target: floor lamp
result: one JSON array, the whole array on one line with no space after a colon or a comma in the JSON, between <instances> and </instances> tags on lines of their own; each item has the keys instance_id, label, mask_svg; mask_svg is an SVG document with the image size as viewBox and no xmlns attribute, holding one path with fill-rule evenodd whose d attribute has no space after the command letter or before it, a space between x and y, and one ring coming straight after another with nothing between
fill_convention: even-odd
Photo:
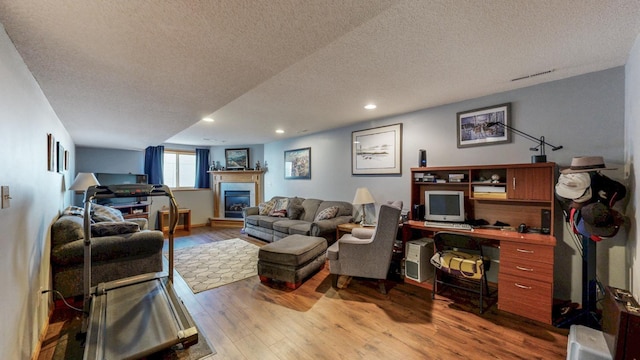
<instances>
[{"instance_id":1,"label":"floor lamp","mask_svg":"<svg viewBox=\"0 0 640 360\"><path fill-rule=\"evenodd\" d=\"M360 223L362 225L366 224L365 205L375 203L375 201L368 189L363 187L357 189L353 202L354 205L362 205L362 219Z\"/></svg>"}]
</instances>

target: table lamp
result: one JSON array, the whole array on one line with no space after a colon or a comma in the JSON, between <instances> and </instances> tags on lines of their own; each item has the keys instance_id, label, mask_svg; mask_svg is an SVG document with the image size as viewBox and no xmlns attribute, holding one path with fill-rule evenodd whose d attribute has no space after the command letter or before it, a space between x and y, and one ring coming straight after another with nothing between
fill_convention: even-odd
<instances>
[{"instance_id":1,"label":"table lamp","mask_svg":"<svg viewBox=\"0 0 640 360\"><path fill-rule=\"evenodd\" d=\"M354 205L362 205L362 219L360 223L362 225L364 225L366 221L365 210L365 205L368 204L375 203L374 199L367 188L361 187L362 188L357 188L355 196L353 202Z\"/></svg>"},{"instance_id":2,"label":"table lamp","mask_svg":"<svg viewBox=\"0 0 640 360\"><path fill-rule=\"evenodd\" d=\"M85 194L87 190L91 186L100 185L98 181L93 173L87 173L79 172L76 177L74 181L71 185L69 189L74 191L77 193L81 193Z\"/></svg>"}]
</instances>

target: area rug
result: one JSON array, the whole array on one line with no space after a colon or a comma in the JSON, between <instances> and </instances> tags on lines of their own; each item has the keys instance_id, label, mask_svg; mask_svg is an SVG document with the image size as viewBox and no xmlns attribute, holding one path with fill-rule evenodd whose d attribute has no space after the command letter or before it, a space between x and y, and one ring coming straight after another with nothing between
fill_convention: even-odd
<instances>
[{"instance_id":1,"label":"area rug","mask_svg":"<svg viewBox=\"0 0 640 360\"><path fill-rule=\"evenodd\" d=\"M189 286L194 294L244 279L252 276L257 275L257 264L259 247L241 239L235 238L191 247L176 249L174 253L174 268L182 277Z\"/></svg>"},{"instance_id":2,"label":"area rug","mask_svg":"<svg viewBox=\"0 0 640 360\"><path fill-rule=\"evenodd\" d=\"M83 359L84 348L82 338L77 335L81 329L82 320L80 316L75 316L71 319L67 319L62 327L52 358L52 360L79 360ZM197 343L184 350L179 344L172 348L161 351L145 358L148 360L199 360L210 359L216 352L214 348L204 339L200 337Z\"/></svg>"}]
</instances>

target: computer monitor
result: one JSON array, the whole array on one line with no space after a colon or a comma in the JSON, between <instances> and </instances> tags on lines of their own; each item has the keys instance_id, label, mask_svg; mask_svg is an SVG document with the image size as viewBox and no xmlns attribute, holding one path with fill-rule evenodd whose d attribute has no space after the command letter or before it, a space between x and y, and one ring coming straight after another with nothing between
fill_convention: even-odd
<instances>
[{"instance_id":1,"label":"computer monitor","mask_svg":"<svg viewBox=\"0 0 640 360\"><path fill-rule=\"evenodd\" d=\"M464 196L464 191L433 190L427 190L425 193L425 220L431 221L465 222Z\"/></svg>"}]
</instances>

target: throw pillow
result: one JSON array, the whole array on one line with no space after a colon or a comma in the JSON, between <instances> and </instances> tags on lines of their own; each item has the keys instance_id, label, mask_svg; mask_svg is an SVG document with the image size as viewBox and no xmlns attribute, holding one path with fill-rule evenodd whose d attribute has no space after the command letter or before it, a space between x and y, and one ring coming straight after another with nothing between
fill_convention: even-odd
<instances>
[{"instance_id":1,"label":"throw pillow","mask_svg":"<svg viewBox=\"0 0 640 360\"><path fill-rule=\"evenodd\" d=\"M290 204L290 205L287 211L289 219L294 220L299 220L301 217L304 211L304 207L302 205L298 204Z\"/></svg>"},{"instance_id":2,"label":"throw pillow","mask_svg":"<svg viewBox=\"0 0 640 360\"><path fill-rule=\"evenodd\" d=\"M76 206L69 206L63 211L63 215L67 215L83 217L84 215L84 209L80 207Z\"/></svg>"},{"instance_id":3,"label":"throw pillow","mask_svg":"<svg viewBox=\"0 0 640 360\"><path fill-rule=\"evenodd\" d=\"M317 214L315 220L313 221L317 221L324 220L334 218L337 214L339 209L337 206L333 206L326 208L321 211Z\"/></svg>"},{"instance_id":4,"label":"throw pillow","mask_svg":"<svg viewBox=\"0 0 640 360\"><path fill-rule=\"evenodd\" d=\"M287 215L287 210L289 202L289 198L286 198L282 199L278 199L275 204L273 209L269 212L269 216L284 217L288 216Z\"/></svg>"},{"instance_id":5,"label":"throw pillow","mask_svg":"<svg viewBox=\"0 0 640 360\"><path fill-rule=\"evenodd\" d=\"M96 222L100 222L105 221L109 222L120 221L124 221L122 214L119 210L110 207L97 204L92 204L91 208L92 212L91 218Z\"/></svg>"},{"instance_id":6,"label":"throw pillow","mask_svg":"<svg viewBox=\"0 0 640 360\"><path fill-rule=\"evenodd\" d=\"M102 222L102 223L91 224L91 235L98 237L116 235L132 233L140 231L140 228L138 224L133 222Z\"/></svg>"},{"instance_id":7,"label":"throw pillow","mask_svg":"<svg viewBox=\"0 0 640 360\"><path fill-rule=\"evenodd\" d=\"M269 214L269 216L276 217L287 217L287 210L272 210Z\"/></svg>"},{"instance_id":8,"label":"throw pillow","mask_svg":"<svg viewBox=\"0 0 640 360\"><path fill-rule=\"evenodd\" d=\"M269 214L273 209L274 208L277 201L277 199L271 199L270 201L263 203L258 204L259 210L259 215L269 215Z\"/></svg>"}]
</instances>

